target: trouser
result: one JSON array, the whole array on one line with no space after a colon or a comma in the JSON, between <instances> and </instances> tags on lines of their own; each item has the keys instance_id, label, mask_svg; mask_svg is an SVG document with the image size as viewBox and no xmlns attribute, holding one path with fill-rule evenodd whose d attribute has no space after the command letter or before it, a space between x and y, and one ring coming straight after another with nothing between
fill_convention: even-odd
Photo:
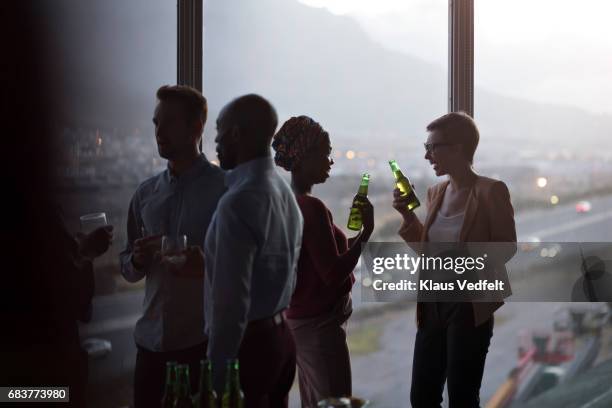
<instances>
[{"instance_id":1,"label":"trouser","mask_svg":"<svg viewBox=\"0 0 612 408\"><path fill-rule=\"evenodd\" d=\"M480 406L479 392L483 375L486 356L493 330L493 316L478 326L474 326L472 304L465 302L456 303L432 302L422 304L422 325L418 328L415 343L413 362L411 393L410 397L413 408L429 408L440 407L445 381L447 386L450 408L471 408Z\"/></svg>"},{"instance_id":2,"label":"trouser","mask_svg":"<svg viewBox=\"0 0 612 408\"><path fill-rule=\"evenodd\" d=\"M245 408L288 408L288 396L295 377L296 353L294 340L290 330L281 315L277 315L277 319L265 319L261 321L250 322L245 331L238 355L240 367L240 381L245 397Z\"/></svg>"},{"instance_id":3,"label":"trouser","mask_svg":"<svg viewBox=\"0 0 612 408\"><path fill-rule=\"evenodd\" d=\"M316 407L318 401L330 397L350 396L352 392L352 384L350 358L346 338L347 321L352 312L352 305L350 295L346 295L334 306L333 310L323 315L312 318L287 320L296 341L298 373L301 402L304 408Z\"/></svg>"},{"instance_id":4,"label":"trouser","mask_svg":"<svg viewBox=\"0 0 612 408\"><path fill-rule=\"evenodd\" d=\"M144 408L159 407L163 396L165 386L166 374L166 362L171 361L176 361L180 364L188 364L190 373L190 383L192 392L196 392L199 385L200 364L200 360L206 359L207 343L203 343L186 349L164 352L156 352L150 351L137 345L137 352L134 376L134 408Z\"/></svg>"}]
</instances>

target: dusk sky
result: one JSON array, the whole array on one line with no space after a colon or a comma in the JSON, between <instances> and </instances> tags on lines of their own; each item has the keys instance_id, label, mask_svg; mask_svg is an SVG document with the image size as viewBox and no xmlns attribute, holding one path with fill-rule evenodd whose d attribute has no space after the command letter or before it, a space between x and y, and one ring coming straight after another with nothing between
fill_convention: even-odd
<instances>
[{"instance_id":1,"label":"dusk sky","mask_svg":"<svg viewBox=\"0 0 612 408\"><path fill-rule=\"evenodd\" d=\"M587 0L579 2L567 0L515 0L511 2L499 0L475 0L475 53L476 63L475 80L477 86L502 94L536 101L575 106L596 113L612 113L612 29L609 24L609 18L612 13L612 3L606 0ZM299 0L304 4L325 8L333 13L350 16L359 22L371 37L386 47L425 59L445 67L447 62L447 33L448 0Z\"/></svg>"}]
</instances>

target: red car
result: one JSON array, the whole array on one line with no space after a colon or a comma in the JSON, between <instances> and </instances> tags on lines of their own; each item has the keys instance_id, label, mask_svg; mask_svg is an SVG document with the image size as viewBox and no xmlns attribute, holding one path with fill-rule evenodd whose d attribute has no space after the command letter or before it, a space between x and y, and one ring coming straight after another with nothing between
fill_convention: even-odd
<instances>
[{"instance_id":1,"label":"red car","mask_svg":"<svg viewBox=\"0 0 612 408\"><path fill-rule=\"evenodd\" d=\"M587 201L581 201L577 203L575 207L577 213L586 213L590 211L591 209L591 203Z\"/></svg>"}]
</instances>

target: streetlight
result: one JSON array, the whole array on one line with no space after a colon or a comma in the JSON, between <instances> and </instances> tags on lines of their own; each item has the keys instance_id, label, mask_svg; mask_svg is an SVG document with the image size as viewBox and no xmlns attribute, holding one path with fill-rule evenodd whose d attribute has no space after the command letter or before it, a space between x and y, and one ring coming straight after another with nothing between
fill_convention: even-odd
<instances>
[{"instance_id":1,"label":"streetlight","mask_svg":"<svg viewBox=\"0 0 612 408\"><path fill-rule=\"evenodd\" d=\"M559 203L559 197L557 195L553 195L550 197L550 201L552 205L555 205Z\"/></svg>"},{"instance_id":2,"label":"streetlight","mask_svg":"<svg viewBox=\"0 0 612 408\"><path fill-rule=\"evenodd\" d=\"M544 177L538 177L537 180L537 186L540 188L544 188L547 184L547 179Z\"/></svg>"}]
</instances>

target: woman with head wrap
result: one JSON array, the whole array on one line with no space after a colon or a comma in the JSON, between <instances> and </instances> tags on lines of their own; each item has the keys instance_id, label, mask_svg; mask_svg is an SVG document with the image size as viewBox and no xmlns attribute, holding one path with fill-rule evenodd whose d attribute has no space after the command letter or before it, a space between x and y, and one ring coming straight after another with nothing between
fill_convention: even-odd
<instances>
[{"instance_id":1,"label":"woman with head wrap","mask_svg":"<svg viewBox=\"0 0 612 408\"><path fill-rule=\"evenodd\" d=\"M367 242L373 230L373 208L368 200L362 207L363 228L357 236L348 240L342 231L334 224L329 209L318 199L311 195L312 185L325 183L334 160L330 158L331 148L329 136L317 122L306 116L289 118L274 137L275 163L291 173L291 183L304 219L303 241L298 266L296 288L289 307L286 311L287 321L293 332L296 344L300 392L303 407L315 407L318 401L325 398L351 395L351 369L346 337L347 320L352 312L352 306L350 293L354 280L353 272L361 252L361 244Z\"/></svg>"}]
</instances>

